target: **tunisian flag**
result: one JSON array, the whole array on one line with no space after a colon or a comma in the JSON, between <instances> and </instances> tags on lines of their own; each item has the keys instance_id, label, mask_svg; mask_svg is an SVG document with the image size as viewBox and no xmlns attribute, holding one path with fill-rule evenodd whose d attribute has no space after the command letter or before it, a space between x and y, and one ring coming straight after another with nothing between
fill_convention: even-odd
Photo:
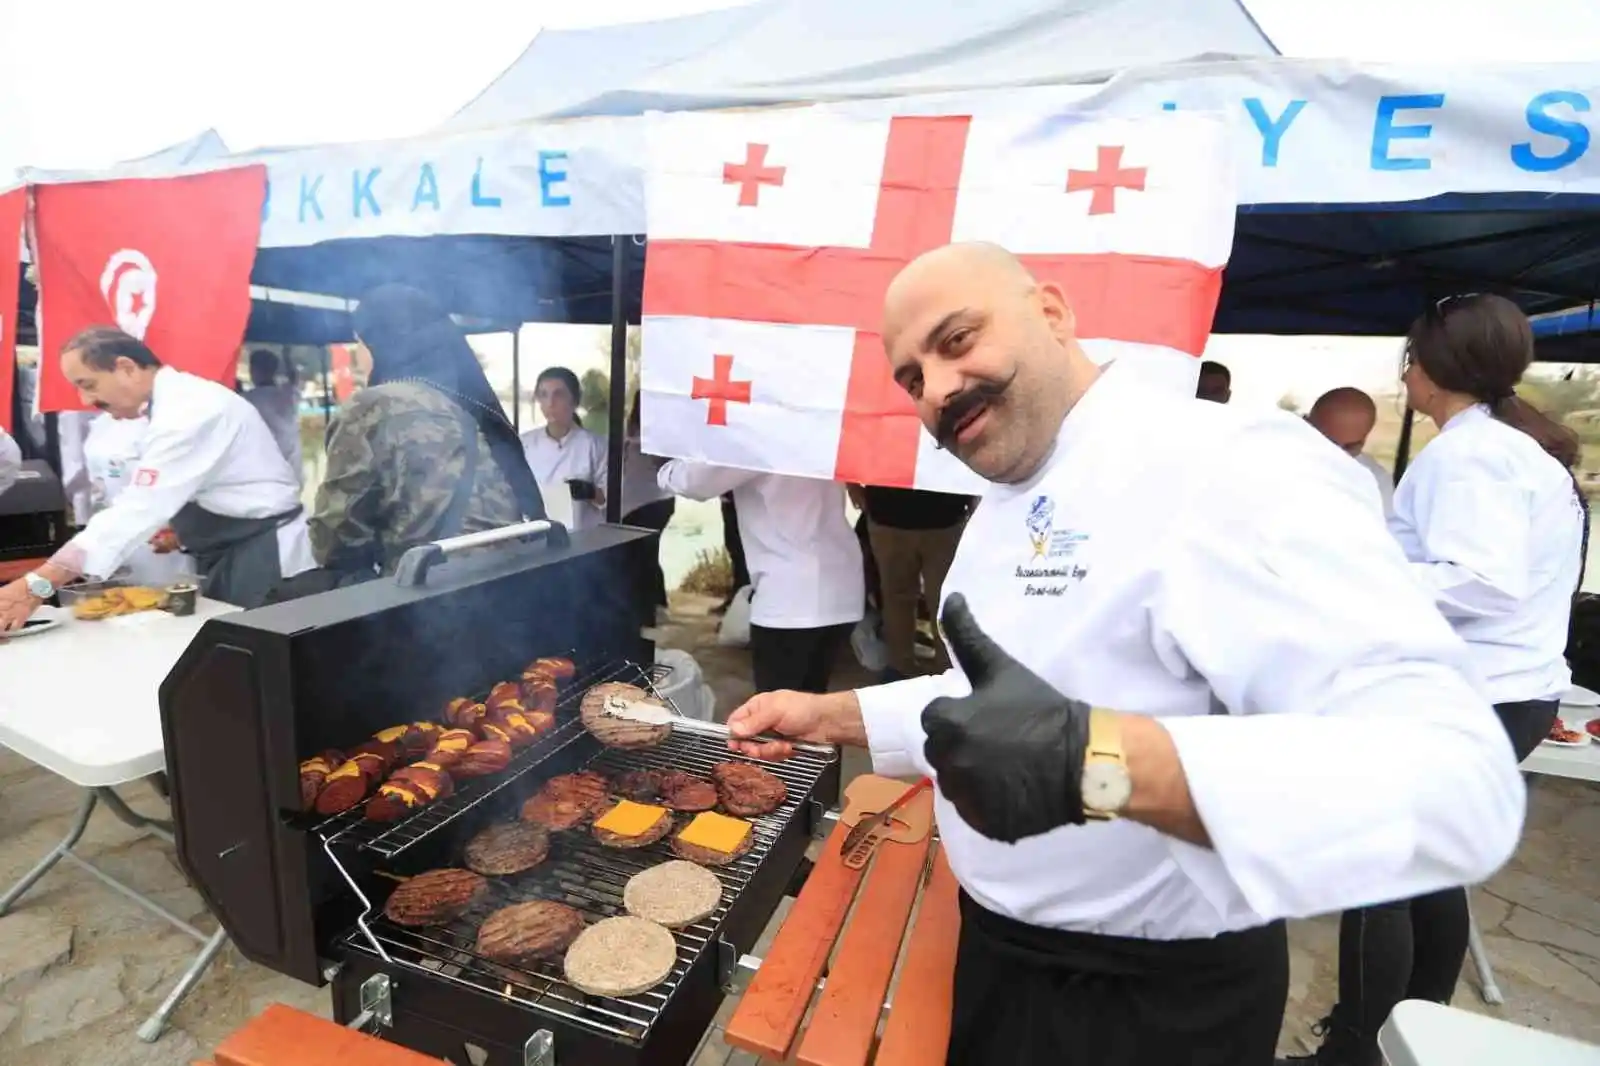
<instances>
[{"instance_id":1,"label":"tunisian flag","mask_svg":"<svg viewBox=\"0 0 1600 1066\"><path fill-rule=\"evenodd\" d=\"M18 188L0 196L0 429L10 434L16 366L15 350L20 293L21 272L20 254L26 203L26 188Z\"/></svg>"},{"instance_id":2,"label":"tunisian flag","mask_svg":"<svg viewBox=\"0 0 1600 1066\"><path fill-rule=\"evenodd\" d=\"M35 238L39 261L41 346L40 407L44 412L79 409L77 392L59 371L60 347L83 328L112 324L143 340L165 364L231 385L251 306L249 280L257 250L267 171L260 165L179 177L35 186Z\"/></svg>"},{"instance_id":3,"label":"tunisian flag","mask_svg":"<svg viewBox=\"0 0 1600 1066\"><path fill-rule=\"evenodd\" d=\"M1076 314L1077 333L1091 357L1145 362L1156 387L1193 390L1233 236L1235 204L1231 138L1224 120L1201 114L1082 121L1032 107L975 116L861 117L813 106L790 111L658 116L650 128L646 185L648 238L643 314L644 451L742 468L878 485L977 493L983 482L935 444L890 373L879 333L884 292L895 273L916 255L953 241L991 241L1017 253L1038 278L1061 284Z\"/></svg>"}]
</instances>

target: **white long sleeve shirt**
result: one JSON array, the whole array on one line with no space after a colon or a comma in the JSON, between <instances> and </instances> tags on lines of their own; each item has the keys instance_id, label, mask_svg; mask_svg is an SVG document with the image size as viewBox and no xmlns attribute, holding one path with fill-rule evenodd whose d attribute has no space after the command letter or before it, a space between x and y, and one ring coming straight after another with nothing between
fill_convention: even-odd
<instances>
[{"instance_id":1,"label":"white long sleeve shirt","mask_svg":"<svg viewBox=\"0 0 1600 1066\"><path fill-rule=\"evenodd\" d=\"M574 479L590 481L602 493L606 490L608 475L606 439L580 426L575 426L559 439L552 437L543 425L520 435L524 452L541 490L567 492L565 482ZM578 530L596 527L604 522L605 506L595 501L573 501L571 529Z\"/></svg>"},{"instance_id":2,"label":"white long sleeve shirt","mask_svg":"<svg viewBox=\"0 0 1600 1066\"><path fill-rule=\"evenodd\" d=\"M1376 484L1382 505L1382 509L1386 519L1393 516L1395 485L1392 473L1369 455L1362 453L1355 457L1357 462L1370 473Z\"/></svg>"},{"instance_id":3,"label":"white long sleeve shirt","mask_svg":"<svg viewBox=\"0 0 1600 1066\"><path fill-rule=\"evenodd\" d=\"M778 629L805 629L858 622L863 616L865 599L863 561L859 543L845 515L846 491L841 483L749 471L686 460L671 460L658 471L658 482L664 490L695 500L710 500L732 491L738 518L739 532L752 582L751 624Z\"/></svg>"},{"instance_id":4,"label":"white long sleeve shirt","mask_svg":"<svg viewBox=\"0 0 1600 1066\"><path fill-rule=\"evenodd\" d=\"M148 418L118 419L106 414L97 414L90 422L82 446L82 458L88 474L91 515L110 505L130 484L135 470L139 468L149 425ZM142 584L163 587L194 571L193 559L181 552L158 553L148 544L141 544L133 550L126 562L131 580Z\"/></svg>"},{"instance_id":5,"label":"white long sleeve shirt","mask_svg":"<svg viewBox=\"0 0 1600 1066\"><path fill-rule=\"evenodd\" d=\"M1474 406L1455 415L1409 466L1397 489L1391 527L1416 576L1433 597L1440 611L1472 649L1472 665L1493 703L1560 697L1570 685L1571 675L1565 659L1570 611L1581 567L1582 506L1568 472L1527 435L1495 419L1484 406Z\"/></svg>"},{"instance_id":6,"label":"white long sleeve shirt","mask_svg":"<svg viewBox=\"0 0 1600 1066\"><path fill-rule=\"evenodd\" d=\"M0 429L0 491L7 489L15 480L21 468L21 453L20 446L4 429Z\"/></svg>"},{"instance_id":7,"label":"white long sleeve shirt","mask_svg":"<svg viewBox=\"0 0 1600 1066\"><path fill-rule=\"evenodd\" d=\"M257 520L285 513L299 505L299 484L259 414L243 398L220 384L165 366L155 376L147 430L140 459L127 487L51 560L89 578L107 578L187 503L193 502L216 515ZM280 564L285 578L315 567L304 514L277 530Z\"/></svg>"},{"instance_id":8,"label":"white long sleeve shirt","mask_svg":"<svg viewBox=\"0 0 1600 1066\"><path fill-rule=\"evenodd\" d=\"M1118 711L1156 716L1171 734L1213 849L1196 847L1128 821L1062 828L1011 846L983 838L938 796L937 816L951 869L982 906L1032 924L1148 939L1194 938L1482 881L1511 855L1520 831L1526 798L1508 740L1486 701L1465 677L1466 649L1414 582L1374 506L1370 476L1298 418L1166 396L1144 386L1135 370L1114 363L1069 413L1047 466L1024 484L990 486L966 528L944 591L964 593L977 619L999 645L1066 695ZM895 777L927 772L919 714L932 698L971 691L958 671L858 691L875 770Z\"/></svg>"}]
</instances>

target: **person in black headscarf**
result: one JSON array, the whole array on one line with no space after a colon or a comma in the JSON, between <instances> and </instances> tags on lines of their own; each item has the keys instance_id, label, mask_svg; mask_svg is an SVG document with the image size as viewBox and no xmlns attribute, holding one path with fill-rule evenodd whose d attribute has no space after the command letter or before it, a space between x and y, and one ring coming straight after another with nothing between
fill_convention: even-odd
<instances>
[{"instance_id":1,"label":"person in black headscarf","mask_svg":"<svg viewBox=\"0 0 1600 1066\"><path fill-rule=\"evenodd\" d=\"M373 357L368 387L355 394L335 418L329 434L326 477L318 492L310 525L313 550L322 568L360 576L392 572L407 549L421 543L546 516L542 498L517 436L466 339L442 307L422 291L403 285L384 285L364 295L354 316L355 333Z\"/></svg>"}]
</instances>

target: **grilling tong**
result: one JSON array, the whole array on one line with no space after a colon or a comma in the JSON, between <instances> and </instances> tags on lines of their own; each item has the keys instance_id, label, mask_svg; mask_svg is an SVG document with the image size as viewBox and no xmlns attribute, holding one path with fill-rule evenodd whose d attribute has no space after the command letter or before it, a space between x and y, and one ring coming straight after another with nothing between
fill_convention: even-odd
<instances>
[{"instance_id":1,"label":"grilling tong","mask_svg":"<svg viewBox=\"0 0 1600 1066\"><path fill-rule=\"evenodd\" d=\"M633 701L618 696L608 696L602 713L606 716L646 725L667 725L686 732L721 738L725 741L731 738L727 725L690 718L678 713L674 708L651 702ZM774 733L761 733L749 739L755 742L781 742L790 744L796 750L832 758L836 752L830 745L796 741Z\"/></svg>"}]
</instances>

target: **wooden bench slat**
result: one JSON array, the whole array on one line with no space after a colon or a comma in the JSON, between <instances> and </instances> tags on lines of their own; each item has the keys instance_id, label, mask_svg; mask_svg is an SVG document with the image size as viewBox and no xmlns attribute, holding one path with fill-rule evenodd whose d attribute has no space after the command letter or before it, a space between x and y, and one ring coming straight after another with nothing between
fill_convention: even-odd
<instances>
[{"instance_id":1,"label":"wooden bench slat","mask_svg":"<svg viewBox=\"0 0 1600 1066\"><path fill-rule=\"evenodd\" d=\"M860 883L862 872L846 869L839 852L850 827L837 823L801 891L723 1032L726 1043L764 1058L784 1060L799 1028Z\"/></svg>"},{"instance_id":2,"label":"wooden bench slat","mask_svg":"<svg viewBox=\"0 0 1600 1066\"><path fill-rule=\"evenodd\" d=\"M907 949L899 980L892 995L893 1004L874 1061L874 1066L932 1066L945 1061L950 1026L954 972L960 924L957 884L941 847L934 859L931 876L921 898L921 904Z\"/></svg>"},{"instance_id":3,"label":"wooden bench slat","mask_svg":"<svg viewBox=\"0 0 1600 1066\"><path fill-rule=\"evenodd\" d=\"M232 1034L217 1048L214 1058L215 1066L439 1066L441 1061L378 1039L282 1004L272 1004L243 1027Z\"/></svg>"},{"instance_id":4,"label":"wooden bench slat","mask_svg":"<svg viewBox=\"0 0 1600 1066\"><path fill-rule=\"evenodd\" d=\"M866 1066L912 909L922 885L930 842L926 837L913 845L887 841L879 845L861 894L828 973L828 978L795 1057L804 1066ZM931 795L920 795L912 804L932 805Z\"/></svg>"}]
</instances>

